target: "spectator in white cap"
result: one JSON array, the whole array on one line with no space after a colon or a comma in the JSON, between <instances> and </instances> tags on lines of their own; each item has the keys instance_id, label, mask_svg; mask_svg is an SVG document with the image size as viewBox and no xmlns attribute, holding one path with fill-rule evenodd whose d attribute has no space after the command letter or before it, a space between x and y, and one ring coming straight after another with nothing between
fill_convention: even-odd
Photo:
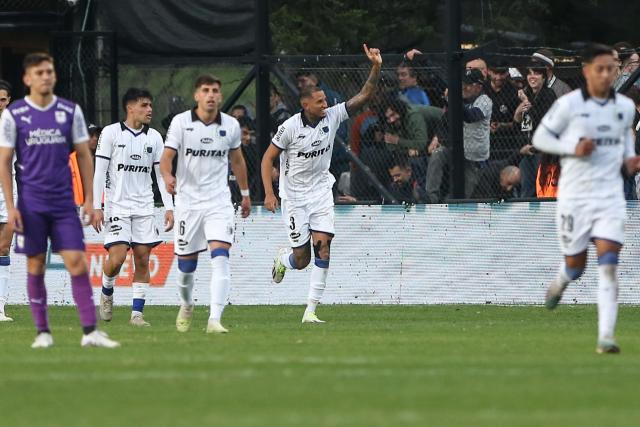
<instances>
[{"instance_id":1,"label":"spectator in white cap","mask_svg":"<svg viewBox=\"0 0 640 427\"><path fill-rule=\"evenodd\" d=\"M538 49L532 56L532 61L542 63L546 68L546 83L548 88L552 89L558 98L565 94L569 93L572 90L568 84L558 78L554 75L555 59L553 53L547 49Z\"/></svg>"}]
</instances>

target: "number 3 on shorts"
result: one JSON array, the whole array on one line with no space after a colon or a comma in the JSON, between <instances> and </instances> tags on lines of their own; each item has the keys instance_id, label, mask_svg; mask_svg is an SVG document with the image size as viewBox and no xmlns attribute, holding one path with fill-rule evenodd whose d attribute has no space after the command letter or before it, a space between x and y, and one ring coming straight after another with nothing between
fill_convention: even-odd
<instances>
[{"instance_id":1,"label":"number 3 on shorts","mask_svg":"<svg viewBox=\"0 0 640 427\"><path fill-rule=\"evenodd\" d=\"M292 215L290 218L290 225L289 227L292 231L296 229L295 220L295 219Z\"/></svg>"}]
</instances>

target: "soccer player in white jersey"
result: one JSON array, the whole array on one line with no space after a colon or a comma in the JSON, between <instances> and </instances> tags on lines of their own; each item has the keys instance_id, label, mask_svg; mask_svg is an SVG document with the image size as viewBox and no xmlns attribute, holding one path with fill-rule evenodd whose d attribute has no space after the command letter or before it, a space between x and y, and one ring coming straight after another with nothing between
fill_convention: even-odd
<instances>
[{"instance_id":1,"label":"soccer player in white jersey","mask_svg":"<svg viewBox=\"0 0 640 427\"><path fill-rule=\"evenodd\" d=\"M10 247L13 236L13 230L8 224L8 214L3 192L0 190L0 322L14 321L11 317L7 316L5 312L5 306L8 301L9 292L10 262ZM11 85L4 80L0 80L0 115L11 101Z\"/></svg>"},{"instance_id":2,"label":"soccer player in white jersey","mask_svg":"<svg viewBox=\"0 0 640 427\"><path fill-rule=\"evenodd\" d=\"M594 242L598 258L599 281L598 292L598 338L596 352L601 353L616 353L620 351L614 336L617 313L618 282L617 275L618 256L623 244L626 213L626 203L623 191L622 165L631 176L640 170L640 157L635 155L632 125L635 112L633 101L613 91L616 67L611 47L595 44L586 48L583 57L583 74L586 80L586 87L574 91L558 99L543 119L533 138L534 146L544 152L561 156L561 176L559 182L557 209L557 226L564 259L557 276L547 290L546 305L550 310L557 306L567 285L581 276L586 266L587 248L590 241Z\"/></svg>"},{"instance_id":3,"label":"soccer player in white jersey","mask_svg":"<svg viewBox=\"0 0 640 427\"><path fill-rule=\"evenodd\" d=\"M358 94L346 102L328 108L325 93L318 87L307 87L300 92L301 112L292 116L280 126L262 160L261 170L265 193L264 207L274 213L278 203L271 180L271 170L276 159L280 157L280 180L279 191L282 202L282 215L287 228L291 249L281 249L275 259L272 274L273 282L282 282L287 269L297 270L304 269L310 262L312 240L315 259L311 274L307 306L302 319L302 323L323 323L315 313L325 288L329 265L331 242L334 236L333 185L335 181L329 170L335 136L340 124L369 101L376 90L382 63L380 50L363 45L364 51L372 64L368 79Z\"/></svg>"},{"instance_id":4,"label":"soccer player in white jersey","mask_svg":"<svg viewBox=\"0 0 640 427\"><path fill-rule=\"evenodd\" d=\"M155 222L151 172L155 170L165 210L165 232L173 228L173 203L171 195L167 192L158 168L163 148L162 136L155 129L148 127L152 117L152 95L145 89L131 88L124 93L122 104L127 120L109 125L103 129L97 146L93 189L95 214L93 225L98 233L105 224L105 247L109 254L103 267L102 288L99 314L104 321L112 321L112 313L114 284L131 247L135 267L132 286L133 298L130 324L134 326L150 326L143 316L146 294L150 280L149 259L152 248L162 242ZM102 209L102 196L106 185L104 213Z\"/></svg>"},{"instance_id":5,"label":"soccer player in white jersey","mask_svg":"<svg viewBox=\"0 0 640 427\"><path fill-rule=\"evenodd\" d=\"M229 163L242 193L241 212L244 219L249 215L251 207L248 185L246 165L241 150L241 132L239 123L235 118L220 111L222 103L221 80L209 74L196 78L194 98L198 106L174 117L168 130L160 167L168 192L176 195L175 208L175 252L178 256L178 287L181 300L181 305L176 321L177 330L184 333L190 329L194 305L192 293L199 252L210 250L212 269L210 283L210 313L206 333L225 333L229 331L220 324L230 285L229 251L234 240L234 212L228 182ZM172 176L172 163L177 154L176 176Z\"/></svg>"}]
</instances>

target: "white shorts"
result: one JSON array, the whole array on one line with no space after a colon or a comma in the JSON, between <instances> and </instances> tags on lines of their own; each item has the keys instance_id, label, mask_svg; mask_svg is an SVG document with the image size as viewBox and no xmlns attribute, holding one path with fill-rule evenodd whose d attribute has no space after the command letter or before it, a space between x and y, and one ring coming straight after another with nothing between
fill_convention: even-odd
<instances>
[{"instance_id":1,"label":"white shorts","mask_svg":"<svg viewBox=\"0 0 640 427\"><path fill-rule=\"evenodd\" d=\"M613 241L622 245L624 241L626 214L626 200L605 200L596 201L590 200L580 201L576 200L564 201L558 200L556 221L562 253L567 256L577 255L587 250L590 241L597 239Z\"/></svg>"},{"instance_id":2,"label":"white shorts","mask_svg":"<svg viewBox=\"0 0 640 427\"><path fill-rule=\"evenodd\" d=\"M4 194L1 187L0 188L0 223L7 223L8 221L8 212L4 196ZM17 198L16 191L16 185L14 180L13 191L14 195L13 193L14 206Z\"/></svg>"},{"instance_id":3,"label":"white shorts","mask_svg":"<svg viewBox=\"0 0 640 427\"><path fill-rule=\"evenodd\" d=\"M174 248L175 254L181 256L192 255L207 250L209 242L216 241L232 244L234 239L235 222L233 205L229 204L228 206L220 207L216 209L196 210L182 209L176 206L174 214L175 215L174 234L175 243Z\"/></svg>"},{"instance_id":4,"label":"white shorts","mask_svg":"<svg viewBox=\"0 0 640 427\"><path fill-rule=\"evenodd\" d=\"M145 245L154 247L161 243L159 232L156 224L154 215L136 216L114 216L116 215L105 218L105 236L104 247L107 249L114 245L121 244L125 244L131 247L138 245Z\"/></svg>"},{"instance_id":5,"label":"white shorts","mask_svg":"<svg viewBox=\"0 0 640 427\"><path fill-rule=\"evenodd\" d=\"M333 194L330 192L321 197L305 203L298 202L294 202L284 199L282 201L282 213L284 222L287 227L287 231L290 243L293 248L305 246L311 237L311 232L321 232L333 236L335 232L334 225L334 207Z\"/></svg>"}]
</instances>

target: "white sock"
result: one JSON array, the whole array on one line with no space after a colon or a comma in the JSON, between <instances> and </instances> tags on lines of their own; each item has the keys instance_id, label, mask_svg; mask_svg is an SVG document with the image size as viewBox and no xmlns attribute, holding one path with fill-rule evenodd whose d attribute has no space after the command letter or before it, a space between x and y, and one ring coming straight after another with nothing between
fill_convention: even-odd
<instances>
[{"instance_id":1,"label":"white sock","mask_svg":"<svg viewBox=\"0 0 640 427\"><path fill-rule=\"evenodd\" d=\"M613 339L617 316L618 308L617 300L618 294L617 265L608 264L606 265L599 265L598 269L599 275L598 300L598 339Z\"/></svg>"},{"instance_id":2,"label":"white sock","mask_svg":"<svg viewBox=\"0 0 640 427\"><path fill-rule=\"evenodd\" d=\"M295 269L291 262L291 259L292 251L289 251L280 256L280 260L283 265L288 269L290 270L294 270Z\"/></svg>"},{"instance_id":3,"label":"white sock","mask_svg":"<svg viewBox=\"0 0 640 427\"><path fill-rule=\"evenodd\" d=\"M556 277L556 282L563 286L565 286L570 283L573 279L567 274L567 267L565 263L563 262L560 267L560 268Z\"/></svg>"},{"instance_id":4,"label":"white sock","mask_svg":"<svg viewBox=\"0 0 640 427\"><path fill-rule=\"evenodd\" d=\"M326 286L328 272L328 268L322 268L317 265L313 265L311 273L310 284L307 306L305 312L310 313L315 312L317 306L321 299Z\"/></svg>"},{"instance_id":5,"label":"white sock","mask_svg":"<svg viewBox=\"0 0 640 427\"><path fill-rule=\"evenodd\" d=\"M183 305L194 305L192 294L194 283L194 272L186 273L178 270L178 274L177 281L179 294Z\"/></svg>"},{"instance_id":6,"label":"white sock","mask_svg":"<svg viewBox=\"0 0 640 427\"><path fill-rule=\"evenodd\" d=\"M220 320L224 309L230 285L230 273L229 258L226 256L221 255L211 258L212 268L210 286L210 320Z\"/></svg>"},{"instance_id":7,"label":"white sock","mask_svg":"<svg viewBox=\"0 0 640 427\"><path fill-rule=\"evenodd\" d=\"M146 291L149 283L139 282L133 282L132 285L133 296L132 313L132 317L138 315L142 315L145 303L146 297Z\"/></svg>"},{"instance_id":8,"label":"white sock","mask_svg":"<svg viewBox=\"0 0 640 427\"><path fill-rule=\"evenodd\" d=\"M10 270L9 272L10 266L8 265L0 265L0 313L4 313L4 307L8 300L9 292L9 276ZM8 255L6 258L9 259ZM0 257L1 258L5 257Z\"/></svg>"},{"instance_id":9,"label":"white sock","mask_svg":"<svg viewBox=\"0 0 640 427\"><path fill-rule=\"evenodd\" d=\"M102 284L103 288L108 289L113 289L117 276L110 277L103 272L102 279Z\"/></svg>"}]
</instances>

